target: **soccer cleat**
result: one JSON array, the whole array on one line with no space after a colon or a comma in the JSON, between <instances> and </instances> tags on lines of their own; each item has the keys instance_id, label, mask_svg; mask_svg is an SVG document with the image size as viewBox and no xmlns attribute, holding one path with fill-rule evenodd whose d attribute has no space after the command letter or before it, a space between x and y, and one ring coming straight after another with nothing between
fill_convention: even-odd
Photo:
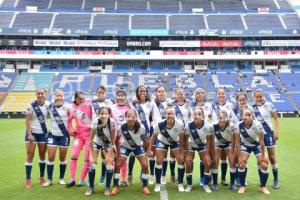
<instances>
[{"instance_id":1,"label":"soccer cleat","mask_svg":"<svg viewBox=\"0 0 300 200\"><path fill-rule=\"evenodd\" d=\"M199 184L202 188L204 185L204 178L200 178Z\"/></svg>"},{"instance_id":2,"label":"soccer cleat","mask_svg":"<svg viewBox=\"0 0 300 200\"><path fill-rule=\"evenodd\" d=\"M160 184L156 184L155 189L154 187L154 192L160 192L161 190L161 185Z\"/></svg>"},{"instance_id":3,"label":"soccer cleat","mask_svg":"<svg viewBox=\"0 0 300 200\"><path fill-rule=\"evenodd\" d=\"M214 192L215 190L215 192L219 190L219 188L217 184L213 184L212 188Z\"/></svg>"},{"instance_id":4,"label":"soccer cleat","mask_svg":"<svg viewBox=\"0 0 300 200\"><path fill-rule=\"evenodd\" d=\"M280 188L279 181L277 180L273 182L273 188L275 189L279 189Z\"/></svg>"},{"instance_id":5,"label":"soccer cleat","mask_svg":"<svg viewBox=\"0 0 300 200\"><path fill-rule=\"evenodd\" d=\"M123 187L127 187L128 185L129 184L125 181L122 181L120 185Z\"/></svg>"},{"instance_id":6,"label":"soccer cleat","mask_svg":"<svg viewBox=\"0 0 300 200\"><path fill-rule=\"evenodd\" d=\"M152 174L149 178L149 184L152 185L155 183L155 179L153 175Z\"/></svg>"},{"instance_id":7,"label":"soccer cleat","mask_svg":"<svg viewBox=\"0 0 300 200\"><path fill-rule=\"evenodd\" d=\"M208 185L204 185L203 188L206 193L211 193L212 192Z\"/></svg>"},{"instance_id":8,"label":"soccer cleat","mask_svg":"<svg viewBox=\"0 0 300 200\"><path fill-rule=\"evenodd\" d=\"M46 181L44 177L40 177L39 180L41 185L43 185Z\"/></svg>"},{"instance_id":9,"label":"soccer cleat","mask_svg":"<svg viewBox=\"0 0 300 200\"><path fill-rule=\"evenodd\" d=\"M171 176L171 182L174 184L176 184L176 177L175 176Z\"/></svg>"},{"instance_id":10,"label":"soccer cleat","mask_svg":"<svg viewBox=\"0 0 300 200\"><path fill-rule=\"evenodd\" d=\"M80 180L79 181L76 185L77 187L81 187L84 186L84 181Z\"/></svg>"},{"instance_id":11,"label":"soccer cleat","mask_svg":"<svg viewBox=\"0 0 300 200\"><path fill-rule=\"evenodd\" d=\"M48 187L52 185L52 181L51 180L47 180L42 186L44 187Z\"/></svg>"},{"instance_id":12,"label":"soccer cleat","mask_svg":"<svg viewBox=\"0 0 300 200\"><path fill-rule=\"evenodd\" d=\"M144 187L143 186L142 191L144 194L145 195L150 195L151 194L150 190L146 187Z\"/></svg>"},{"instance_id":13,"label":"soccer cleat","mask_svg":"<svg viewBox=\"0 0 300 200\"><path fill-rule=\"evenodd\" d=\"M166 178L167 177L163 176L161 178L161 184L165 185L166 183Z\"/></svg>"},{"instance_id":14,"label":"soccer cleat","mask_svg":"<svg viewBox=\"0 0 300 200\"><path fill-rule=\"evenodd\" d=\"M105 180L105 176L101 176L99 181L99 185L103 185Z\"/></svg>"},{"instance_id":15,"label":"soccer cleat","mask_svg":"<svg viewBox=\"0 0 300 200\"><path fill-rule=\"evenodd\" d=\"M74 186L75 186L75 181L74 180L70 180L65 186L67 187L65 188L70 188Z\"/></svg>"},{"instance_id":16,"label":"soccer cleat","mask_svg":"<svg viewBox=\"0 0 300 200\"><path fill-rule=\"evenodd\" d=\"M85 196L89 196L93 194L94 193L94 189L89 187L88 186L87 192L86 190Z\"/></svg>"},{"instance_id":17,"label":"soccer cleat","mask_svg":"<svg viewBox=\"0 0 300 200\"><path fill-rule=\"evenodd\" d=\"M187 192L191 192L192 188L192 186L191 185L187 185L187 186L184 191Z\"/></svg>"},{"instance_id":18,"label":"soccer cleat","mask_svg":"<svg viewBox=\"0 0 300 200\"><path fill-rule=\"evenodd\" d=\"M128 176L128 185L132 185L133 176L132 178L132 176Z\"/></svg>"},{"instance_id":19,"label":"soccer cleat","mask_svg":"<svg viewBox=\"0 0 300 200\"><path fill-rule=\"evenodd\" d=\"M32 188L31 187L31 180L29 179L25 181L25 187L28 189Z\"/></svg>"},{"instance_id":20,"label":"soccer cleat","mask_svg":"<svg viewBox=\"0 0 300 200\"><path fill-rule=\"evenodd\" d=\"M263 188L260 188L260 192L264 194L269 195L270 194L269 190L265 187L261 187Z\"/></svg>"},{"instance_id":21,"label":"soccer cleat","mask_svg":"<svg viewBox=\"0 0 300 200\"><path fill-rule=\"evenodd\" d=\"M110 196L111 192L110 194L110 189L108 188L106 188L104 192L105 197L106 196Z\"/></svg>"},{"instance_id":22,"label":"soccer cleat","mask_svg":"<svg viewBox=\"0 0 300 200\"><path fill-rule=\"evenodd\" d=\"M244 187L240 187L238 191L238 194L244 194L246 190L246 188Z\"/></svg>"},{"instance_id":23,"label":"soccer cleat","mask_svg":"<svg viewBox=\"0 0 300 200\"><path fill-rule=\"evenodd\" d=\"M224 186L229 186L229 185L228 182L227 184L225 180L221 180L221 184Z\"/></svg>"},{"instance_id":24,"label":"soccer cleat","mask_svg":"<svg viewBox=\"0 0 300 200\"><path fill-rule=\"evenodd\" d=\"M233 184L234 185L230 185L230 189L232 192L236 192L237 190L236 186Z\"/></svg>"},{"instance_id":25,"label":"soccer cleat","mask_svg":"<svg viewBox=\"0 0 300 200\"><path fill-rule=\"evenodd\" d=\"M115 186L110 194L113 195L117 195L119 192L119 188L116 187Z\"/></svg>"},{"instance_id":26,"label":"soccer cleat","mask_svg":"<svg viewBox=\"0 0 300 200\"><path fill-rule=\"evenodd\" d=\"M65 179L60 179L59 182L60 185L65 185L66 184L64 180Z\"/></svg>"},{"instance_id":27,"label":"soccer cleat","mask_svg":"<svg viewBox=\"0 0 300 200\"><path fill-rule=\"evenodd\" d=\"M183 186L183 184L178 184L178 191L180 192L184 192L185 190Z\"/></svg>"}]
</instances>

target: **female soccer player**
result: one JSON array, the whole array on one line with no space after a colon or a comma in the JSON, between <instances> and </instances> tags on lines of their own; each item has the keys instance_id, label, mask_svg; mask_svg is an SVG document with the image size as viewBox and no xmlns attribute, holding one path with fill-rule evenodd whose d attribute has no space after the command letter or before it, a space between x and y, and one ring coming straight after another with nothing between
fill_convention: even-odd
<instances>
[{"instance_id":1,"label":"female soccer player","mask_svg":"<svg viewBox=\"0 0 300 200\"><path fill-rule=\"evenodd\" d=\"M213 113L212 120L213 124L214 124L218 123L218 119L217 114L218 114L220 110L226 110L230 120L233 124L238 125L239 122L233 111L233 104L230 102L226 100L226 90L223 88L218 88L217 90L216 97L217 97L215 102L212 103L213 109ZM226 154L224 150L223 149L220 156L221 162L221 184L225 186L229 186L228 185L226 182L226 175L228 166L227 162L227 158Z\"/></svg>"},{"instance_id":2,"label":"female soccer player","mask_svg":"<svg viewBox=\"0 0 300 200\"><path fill-rule=\"evenodd\" d=\"M275 109L271 102L266 102L265 100L263 91L259 89L254 92L254 99L255 103L253 106L253 110L256 118L262 125L265 132L264 140L266 148L267 148L268 156L269 160L272 165L273 177L274 175L273 188L278 190L279 186L278 171L278 166L275 153L276 141L278 140L279 136L279 122L277 114ZM273 131L272 123L271 119L273 118L274 120L275 128Z\"/></svg>"},{"instance_id":3,"label":"female soccer player","mask_svg":"<svg viewBox=\"0 0 300 200\"><path fill-rule=\"evenodd\" d=\"M241 113L244 108L251 108L248 104L248 97L246 93L238 93L236 96L236 102L237 100L235 107L234 105L233 112L234 112L236 116L239 121L242 121L242 118Z\"/></svg>"},{"instance_id":4,"label":"female soccer player","mask_svg":"<svg viewBox=\"0 0 300 200\"><path fill-rule=\"evenodd\" d=\"M156 93L155 92L156 99L155 97L154 101L158 109L162 120L165 120L166 116L166 111L167 105L171 103L172 102L171 99L167 98L167 96L165 88L162 86L158 86L155 91ZM161 184L166 184L166 174L168 163L168 157L167 155L165 159L164 157L163 165L162 176L161 180ZM174 173L171 173L171 178L174 177L175 177L175 164L172 172ZM155 156L155 148L152 149L152 150ZM155 147L155 144L154 145Z\"/></svg>"},{"instance_id":5,"label":"female soccer player","mask_svg":"<svg viewBox=\"0 0 300 200\"><path fill-rule=\"evenodd\" d=\"M71 176L70 180L66 185L67 188L75 186L75 179L77 164L77 160L82 149L84 148L85 152L84 157L84 163L83 168L81 174L80 180L76 186L83 186L89 167L89 156L90 152L89 141L89 137L91 129L92 119L92 108L89 102L85 101L84 93L80 91L76 91L75 94L74 101L70 110L70 117L68 121L68 125L70 136L74 137L72 148L71 162L70 167L70 176ZM73 119L76 123L76 128L73 128Z\"/></svg>"},{"instance_id":6,"label":"female soccer player","mask_svg":"<svg viewBox=\"0 0 300 200\"><path fill-rule=\"evenodd\" d=\"M266 187L268 176L268 163L265 157L264 131L261 123L253 119L254 115L252 110L246 107L242 112L243 121L239 123L238 134L236 138L236 142L241 140L241 145L237 143L239 155L239 165L238 174L241 186L238 191L238 193L242 194L246 191L245 181L246 175L245 171L245 167L249 158L251 152L255 153L260 169L259 168L260 185L260 191L265 194L271 194Z\"/></svg>"},{"instance_id":7,"label":"female soccer player","mask_svg":"<svg viewBox=\"0 0 300 200\"><path fill-rule=\"evenodd\" d=\"M145 86L138 86L136 90L136 98L137 99L132 102L132 107L137 111L138 115L139 118L142 124L144 125L146 133L146 139L149 140L152 134L153 130L153 128L151 128L156 126L158 121L161 121L160 115L158 110L153 101L151 101L148 90ZM150 184L154 184L154 175L155 161L155 157L149 157L150 174L149 183ZM128 181L130 185L132 182L132 174L134 163L135 158L131 154L129 161L129 164Z\"/></svg>"},{"instance_id":8,"label":"female soccer player","mask_svg":"<svg viewBox=\"0 0 300 200\"><path fill-rule=\"evenodd\" d=\"M191 121L193 112L190 103L190 101L186 99L186 94L183 88L177 88L175 92L175 100L173 103L174 109L175 107L176 117L179 119L185 124ZM169 153L171 153L170 158L170 166L171 176L171 180L174 184L176 182L175 173L175 155L172 154L172 152Z\"/></svg>"},{"instance_id":9,"label":"female soccer player","mask_svg":"<svg viewBox=\"0 0 300 200\"><path fill-rule=\"evenodd\" d=\"M37 144L38 148L40 161L39 160L40 174L40 185L45 183L44 175L46 164L45 160L46 148L46 143L47 139L46 136L48 132L46 122L48 111L49 102L45 100L46 98L46 91L43 89L38 89L36 92L36 96L37 100L34 101L29 104L26 110L26 136L25 134L26 151L27 155L25 165L26 176L25 187L27 188L31 188L31 179L32 163L34 156L35 149Z\"/></svg>"},{"instance_id":10,"label":"female soccer player","mask_svg":"<svg viewBox=\"0 0 300 200\"><path fill-rule=\"evenodd\" d=\"M214 136L215 140L215 156L212 169L213 185L213 190L216 191L218 190L218 170L219 162L221 151L225 151L227 157L228 157L230 168L230 189L235 192L236 191L235 182L236 173L235 162L236 139L237 131L236 126L231 122L230 121L227 112L223 110L221 110L218 114L218 123L213 125L212 129L213 129Z\"/></svg>"},{"instance_id":11,"label":"female soccer player","mask_svg":"<svg viewBox=\"0 0 300 200\"><path fill-rule=\"evenodd\" d=\"M151 148L156 141L156 165L155 169L156 181L156 185L154 191L158 193L161 189L161 183L162 167L163 161L167 154L169 149L175 157L177 161L178 165L178 188L179 192L184 192L183 181L184 173L185 169L184 164L183 139L184 129L184 125L182 121L176 118L175 109L171 106L166 109L166 119L163 121L158 123L158 125L155 130L151 138L148 150L148 155L153 157L153 152Z\"/></svg>"},{"instance_id":12,"label":"female soccer player","mask_svg":"<svg viewBox=\"0 0 300 200\"><path fill-rule=\"evenodd\" d=\"M91 156L90 163L91 163L89 171L89 186L87 192L84 194L87 196L91 195L94 191L94 186L95 172L98 155L100 151L104 153L104 161L106 165L106 185L104 195L109 196L110 194L110 184L113 176L114 152L116 152L115 145L115 139L117 130L116 123L111 117L111 112L110 108L106 107L101 107L99 110L99 114L98 120L93 122L92 131L89 139Z\"/></svg>"},{"instance_id":13,"label":"female soccer player","mask_svg":"<svg viewBox=\"0 0 300 200\"><path fill-rule=\"evenodd\" d=\"M120 169L123 164L127 159L127 158L132 152L139 161L141 165L142 171L141 177L142 181L142 192L146 195L152 194L147 187L148 183L149 174L148 167L148 160L144 149L147 149L148 141L145 136L146 132L144 126L138 122L138 113L133 109L131 109L126 112L125 116L126 120L126 123L122 124L118 132L118 137L122 137L121 147L116 149L119 150L115 168L114 175L114 187L110 195L115 195L119 193L119 189Z\"/></svg>"},{"instance_id":14,"label":"female soccer player","mask_svg":"<svg viewBox=\"0 0 300 200\"><path fill-rule=\"evenodd\" d=\"M119 125L120 125L126 122L125 119L125 114L131 107L130 108L130 103L127 101L126 96L127 96L125 91L120 89L116 93L116 100L115 104L112 105L112 112L114 117L115 117L118 124ZM121 184L124 188L125 187L128 185L126 180L127 170L127 161L125 161L121 168ZM122 141L120 140L118 141L115 142L118 143L116 142L120 143Z\"/></svg>"},{"instance_id":15,"label":"female soccer player","mask_svg":"<svg viewBox=\"0 0 300 200\"><path fill-rule=\"evenodd\" d=\"M54 164L56 153L57 148L59 148L60 167L60 171L59 182L61 185L65 185L64 178L67 163L66 158L68 148L70 141L68 130L68 125L69 113L70 105L64 102L64 93L60 90L56 90L54 94L54 102L49 105L48 109L50 116L50 124L49 131L47 139L47 143L48 159L47 165L48 181L43 184L44 188L45 187L52 185L52 181L54 168Z\"/></svg>"},{"instance_id":16,"label":"female soccer player","mask_svg":"<svg viewBox=\"0 0 300 200\"><path fill-rule=\"evenodd\" d=\"M206 122L210 122L212 118L212 114L213 110L212 105L211 103L206 101L206 93L204 89L200 88L196 89L194 97L195 97L195 101L192 102L192 109L194 110L199 107L203 109L205 118ZM200 164L200 183L199 181L200 186L203 186L204 180L204 164L201 159Z\"/></svg>"},{"instance_id":17,"label":"female soccer player","mask_svg":"<svg viewBox=\"0 0 300 200\"><path fill-rule=\"evenodd\" d=\"M110 108L112 107L113 102L107 99L106 98L106 88L103 86L99 86L96 91L97 99L96 99L92 101L92 105L93 109L92 108L93 114L93 121L98 119L97 113L99 113L99 109L104 106ZM104 156L104 155L101 151L102 163L101 169L101 174L99 182L100 185L104 184L105 177L106 171L106 166Z\"/></svg>"},{"instance_id":18,"label":"female soccer player","mask_svg":"<svg viewBox=\"0 0 300 200\"><path fill-rule=\"evenodd\" d=\"M212 193L208 185L211 175L210 171L211 169L211 162L212 160L209 152L211 152L213 147L210 145L214 144L212 140L213 140L213 136L212 129L209 125L207 121L205 121L205 115L203 109L199 107L194 109L193 117L194 115L194 120L186 125L185 132L186 137L185 138L185 142L186 154L185 158L186 172L187 186L184 192L190 192L192 189L192 181L193 163L195 156L195 151L197 151L199 155L200 159L204 166L204 173L203 188L206 193Z\"/></svg>"}]
</instances>

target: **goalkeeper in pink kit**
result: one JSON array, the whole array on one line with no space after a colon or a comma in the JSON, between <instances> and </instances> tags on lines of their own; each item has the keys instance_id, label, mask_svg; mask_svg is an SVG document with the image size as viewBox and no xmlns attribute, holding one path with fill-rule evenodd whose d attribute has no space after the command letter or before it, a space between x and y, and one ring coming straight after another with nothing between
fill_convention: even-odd
<instances>
[{"instance_id":1,"label":"goalkeeper in pink kit","mask_svg":"<svg viewBox=\"0 0 300 200\"><path fill-rule=\"evenodd\" d=\"M84 149L84 162L79 183L78 181L77 186L84 186L84 181L87 175L89 168L89 156L90 152L89 143L89 135L91 131L92 117L92 110L91 103L85 100L84 93L76 90L75 94L74 101L70 110L70 117L68 121L68 124L70 136L74 137L72 148L72 152L70 168L70 181L66 185L67 188L75 186L75 178L77 165L77 161L81 151ZM76 127L73 129L73 121L77 122L76 123Z\"/></svg>"}]
</instances>

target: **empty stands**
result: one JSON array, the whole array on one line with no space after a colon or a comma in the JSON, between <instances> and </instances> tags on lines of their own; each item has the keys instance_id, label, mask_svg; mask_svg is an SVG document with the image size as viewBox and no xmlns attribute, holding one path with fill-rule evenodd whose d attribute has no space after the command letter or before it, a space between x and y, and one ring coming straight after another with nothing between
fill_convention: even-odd
<instances>
[{"instance_id":1,"label":"empty stands","mask_svg":"<svg viewBox=\"0 0 300 200\"><path fill-rule=\"evenodd\" d=\"M13 85L12 86L12 91L17 92L34 91L40 88L44 88L44 89L48 90L52 82L54 74L50 73L23 73L17 77Z\"/></svg>"},{"instance_id":2,"label":"empty stands","mask_svg":"<svg viewBox=\"0 0 300 200\"><path fill-rule=\"evenodd\" d=\"M2 111L0 112L25 112L25 110L30 102L34 101L36 99L36 95L35 92L27 93L29 92L22 92L18 93L16 92L12 92L8 94L3 103L0 110Z\"/></svg>"},{"instance_id":3,"label":"empty stands","mask_svg":"<svg viewBox=\"0 0 300 200\"><path fill-rule=\"evenodd\" d=\"M35 28L49 28L51 23L52 17L53 19L53 14L51 13L19 13L16 17L16 18L13 25L14 28L32 28L33 24Z\"/></svg>"}]
</instances>

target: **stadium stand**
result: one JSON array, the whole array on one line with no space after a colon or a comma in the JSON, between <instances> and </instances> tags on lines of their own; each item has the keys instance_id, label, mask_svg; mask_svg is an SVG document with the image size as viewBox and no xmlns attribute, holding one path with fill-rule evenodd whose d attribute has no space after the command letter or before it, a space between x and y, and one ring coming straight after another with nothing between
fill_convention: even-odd
<instances>
[{"instance_id":1,"label":"stadium stand","mask_svg":"<svg viewBox=\"0 0 300 200\"><path fill-rule=\"evenodd\" d=\"M0 27L4 28L5 27L9 27L11 21L13 17L14 13L8 12L0 12Z\"/></svg>"},{"instance_id":2,"label":"stadium stand","mask_svg":"<svg viewBox=\"0 0 300 200\"><path fill-rule=\"evenodd\" d=\"M133 16L132 17L132 29L166 29L166 15L135 15Z\"/></svg>"},{"instance_id":3,"label":"stadium stand","mask_svg":"<svg viewBox=\"0 0 300 200\"><path fill-rule=\"evenodd\" d=\"M107 15L101 14L97 14L94 18L93 28L110 29L118 29L116 28L123 29L128 29L129 25L129 15L123 15L105 14Z\"/></svg>"},{"instance_id":4,"label":"stadium stand","mask_svg":"<svg viewBox=\"0 0 300 200\"><path fill-rule=\"evenodd\" d=\"M35 91L36 89L43 88L47 90L48 90L52 82L54 74L50 73L21 73L16 79L12 86L11 92L12 91L16 92Z\"/></svg>"},{"instance_id":5,"label":"stadium stand","mask_svg":"<svg viewBox=\"0 0 300 200\"><path fill-rule=\"evenodd\" d=\"M50 8L55 9L61 9L76 10L80 10L82 8L83 0L52 0L52 7Z\"/></svg>"},{"instance_id":6,"label":"stadium stand","mask_svg":"<svg viewBox=\"0 0 300 200\"><path fill-rule=\"evenodd\" d=\"M13 26L15 28L30 28L34 25L35 28L49 28L51 24L51 21L53 17L53 14L51 13L19 13L18 15L17 13Z\"/></svg>"},{"instance_id":7,"label":"stadium stand","mask_svg":"<svg viewBox=\"0 0 300 200\"><path fill-rule=\"evenodd\" d=\"M205 12L210 11L212 10L212 6L209 0L184 0L180 1L182 2L182 9L185 10L192 10L194 8L202 8Z\"/></svg>"},{"instance_id":8,"label":"stadium stand","mask_svg":"<svg viewBox=\"0 0 300 200\"><path fill-rule=\"evenodd\" d=\"M276 29L283 29L283 27L279 18L278 15L268 14L249 14L244 17L244 18L249 29L274 29L272 28L276 27Z\"/></svg>"},{"instance_id":9,"label":"stadium stand","mask_svg":"<svg viewBox=\"0 0 300 200\"><path fill-rule=\"evenodd\" d=\"M225 29L229 27L233 29L240 29L238 30L244 29L244 26L241 18L240 15L208 15L207 17L208 25L210 29Z\"/></svg>"},{"instance_id":10,"label":"stadium stand","mask_svg":"<svg viewBox=\"0 0 300 200\"><path fill-rule=\"evenodd\" d=\"M27 6L35 6L39 8L37 9L44 9L48 8L50 0L19 0L18 4L18 8L25 8Z\"/></svg>"},{"instance_id":11,"label":"stadium stand","mask_svg":"<svg viewBox=\"0 0 300 200\"><path fill-rule=\"evenodd\" d=\"M240 0L231 0L227 1L213 1L214 6L216 10L228 10L232 11L235 10L240 11L245 10L245 8L242 1Z\"/></svg>"},{"instance_id":12,"label":"stadium stand","mask_svg":"<svg viewBox=\"0 0 300 200\"><path fill-rule=\"evenodd\" d=\"M1 112L25 112L25 110L27 107L29 102L31 102L36 99L36 95L35 92L10 92L5 99L1 107Z\"/></svg>"},{"instance_id":13,"label":"stadium stand","mask_svg":"<svg viewBox=\"0 0 300 200\"><path fill-rule=\"evenodd\" d=\"M9 89L13 82L16 77L16 74L14 73L10 73L0 72L0 92L4 92L5 93L9 91Z\"/></svg>"},{"instance_id":14,"label":"stadium stand","mask_svg":"<svg viewBox=\"0 0 300 200\"><path fill-rule=\"evenodd\" d=\"M179 10L179 1L175 1L161 0L150 0L150 9L153 10Z\"/></svg>"},{"instance_id":15,"label":"stadium stand","mask_svg":"<svg viewBox=\"0 0 300 200\"><path fill-rule=\"evenodd\" d=\"M300 21L299 17L295 14L284 14L286 15L282 15L282 18L285 24L288 29L299 29L300 27Z\"/></svg>"},{"instance_id":16,"label":"stadium stand","mask_svg":"<svg viewBox=\"0 0 300 200\"><path fill-rule=\"evenodd\" d=\"M119 0L117 5L118 10L147 10L147 1L145 0L138 0L140 1L134 0Z\"/></svg>"},{"instance_id":17,"label":"stadium stand","mask_svg":"<svg viewBox=\"0 0 300 200\"><path fill-rule=\"evenodd\" d=\"M207 28L205 26L204 17L201 15L171 15L169 18L169 26L171 30L191 30L189 29L195 30L199 29L203 29ZM190 23L185 23L188 21Z\"/></svg>"},{"instance_id":18,"label":"stadium stand","mask_svg":"<svg viewBox=\"0 0 300 200\"><path fill-rule=\"evenodd\" d=\"M60 14L56 16L55 21L53 27L56 28L63 28L68 27L66 28L81 29L89 29L90 24L91 16L90 14Z\"/></svg>"}]
</instances>

